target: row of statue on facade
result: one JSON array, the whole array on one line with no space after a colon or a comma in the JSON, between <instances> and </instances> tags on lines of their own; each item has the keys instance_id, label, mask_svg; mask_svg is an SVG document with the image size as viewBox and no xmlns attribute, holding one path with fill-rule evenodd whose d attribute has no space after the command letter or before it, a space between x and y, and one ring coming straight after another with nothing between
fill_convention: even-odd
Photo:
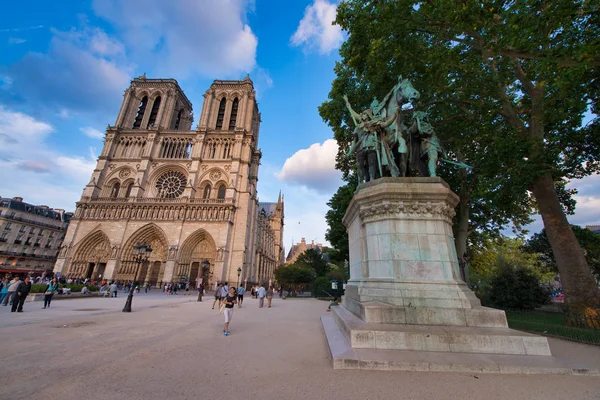
<instances>
[{"instance_id":1,"label":"row of statue on facade","mask_svg":"<svg viewBox=\"0 0 600 400\"><path fill-rule=\"evenodd\" d=\"M355 156L359 182L370 181L385 176L399 177L410 176L436 176L438 159L442 152L440 142L430 122L426 112L417 110L415 106L420 97L420 93L414 88L408 79L404 79L400 76L397 83L381 102L375 97L369 108L359 113L353 110L346 95L343 96L355 124L354 139L347 154L348 158ZM402 108L407 103L412 103L414 109L411 120L405 124Z\"/></svg>"},{"instance_id":2,"label":"row of statue on facade","mask_svg":"<svg viewBox=\"0 0 600 400\"><path fill-rule=\"evenodd\" d=\"M118 219L122 218L164 220L203 220L226 221L230 219L233 215L233 206L208 207L190 207L158 206L128 207L87 205L83 207L78 205L76 212L76 217L95 219Z\"/></svg>"}]
</instances>

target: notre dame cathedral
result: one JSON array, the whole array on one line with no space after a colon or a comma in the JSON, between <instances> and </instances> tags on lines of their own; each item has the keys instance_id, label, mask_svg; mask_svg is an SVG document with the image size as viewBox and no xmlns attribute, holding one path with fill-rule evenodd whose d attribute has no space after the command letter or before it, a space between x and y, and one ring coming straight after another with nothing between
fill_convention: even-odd
<instances>
[{"instance_id":1,"label":"notre dame cathedral","mask_svg":"<svg viewBox=\"0 0 600 400\"><path fill-rule=\"evenodd\" d=\"M133 80L124 95L124 100L114 126L107 127L103 149L89 183L84 190L68 229L54 271L66 277L117 280L133 280L154 285L164 282L198 282L201 278L208 288L218 281L260 283L272 279L274 269L285 261L283 248L284 204L281 194L276 204L258 202L257 185L261 153L258 145L261 117L257 105L253 83L249 77L243 80L216 80L206 93L198 127L192 131L192 105L175 79L147 79L145 75ZM133 249L137 243L150 244L153 250L149 259L139 268L134 260Z\"/></svg>"}]
</instances>

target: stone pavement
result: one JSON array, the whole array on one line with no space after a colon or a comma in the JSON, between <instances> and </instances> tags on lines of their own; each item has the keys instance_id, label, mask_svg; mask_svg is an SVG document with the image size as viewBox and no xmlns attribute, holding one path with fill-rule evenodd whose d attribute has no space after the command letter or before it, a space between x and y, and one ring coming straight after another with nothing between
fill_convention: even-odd
<instances>
[{"instance_id":1,"label":"stone pavement","mask_svg":"<svg viewBox=\"0 0 600 400\"><path fill-rule=\"evenodd\" d=\"M328 399L600 399L600 379L596 377L536 375L509 375L452 373L333 370L320 321L329 303L311 299L275 299L271 309L257 307L257 300L247 299L242 309L235 309L229 338L222 335L223 316L211 308L210 296L200 303L192 296L154 294L136 296L131 314L120 312L125 300L124 296L118 300L97 298L57 302L50 310L33 310L29 302L21 315L0 311L1 358L0 371L4 383L0 386L0 399L174 399ZM600 366L600 347L588 346L550 339L554 355L575 357Z\"/></svg>"}]
</instances>

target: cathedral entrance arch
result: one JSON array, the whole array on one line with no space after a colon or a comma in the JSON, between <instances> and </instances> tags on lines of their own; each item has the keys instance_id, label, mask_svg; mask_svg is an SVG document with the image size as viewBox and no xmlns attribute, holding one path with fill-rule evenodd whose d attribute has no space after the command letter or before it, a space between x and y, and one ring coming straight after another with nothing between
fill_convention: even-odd
<instances>
[{"instance_id":1,"label":"cathedral entrance arch","mask_svg":"<svg viewBox=\"0 0 600 400\"><path fill-rule=\"evenodd\" d=\"M167 240L165 234L159 227L154 224L148 224L134 232L126 242L122 250L117 275L116 273L115 280L132 280L144 285L149 283L154 286L161 282L167 258ZM139 243L145 243L150 245L153 250L148 261L142 264L139 268L135 261L133 252L134 246Z\"/></svg>"},{"instance_id":2,"label":"cathedral entrance arch","mask_svg":"<svg viewBox=\"0 0 600 400\"><path fill-rule=\"evenodd\" d=\"M182 282L189 281L193 288L195 287L197 278L203 278L203 283L207 288L210 283L210 278L216 256L216 245L211 235L203 229L199 229L193 233L187 238L182 247L176 273L174 279Z\"/></svg>"},{"instance_id":3,"label":"cathedral entrance arch","mask_svg":"<svg viewBox=\"0 0 600 400\"><path fill-rule=\"evenodd\" d=\"M102 276L110 255L110 242L106 234L100 230L96 230L85 237L77 244L72 260L68 269L63 275L70 278L79 278L100 279Z\"/></svg>"}]
</instances>

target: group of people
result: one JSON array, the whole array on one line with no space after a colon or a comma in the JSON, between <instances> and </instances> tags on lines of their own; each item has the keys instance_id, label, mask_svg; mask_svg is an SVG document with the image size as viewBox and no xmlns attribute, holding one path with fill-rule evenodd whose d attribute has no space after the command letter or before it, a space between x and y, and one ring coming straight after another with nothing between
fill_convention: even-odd
<instances>
[{"instance_id":1,"label":"group of people","mask_svg":"<svg viewBox=\"0 0 600 400\"><path fill-rule=\"evenodd\" d=\"M162 287L163 292L164 292L169 295L177 295L178 290L179 291L184 291L184 295L191 295L191 287L190 282L180 283L176 283L170 282L172 283L165 283Z\"/></svg>"},{"instance_id":2,"label":"group of people","mask_svg":"<svg viewBox=\"0 0 600 400\"><path fill-rule=\"evenodd\" d=\"M18 274L11 278L8 274L0 282L0 303L3 306L11 306L11 312L23 312L24 303L32 288L32 279L29 275L22 279ZM44 304L43 309L49 308L52 300L53 295L57 293L59 285L58 281L55 277L54 279L45 281L46 285L44 291ZM42 280L40 284L45 283Z\"/></svg>"},{"instance_id":3,"label":"group of people","mask_svg":"<svg viewBox=\"0 0 600 400\"><path fill-rule=\"evenodd\" d=\"M219 310L223 312L224 316L224 324L223 333L225 337L230 335L229 327L233 314L233 310L236 303L240 309L241 308L244 300L245 287L241 286L237 288L228 286L228 282L219 283L215 291L212 309L214 309L216 304L218 303ZM253 285L251 289L251 294L259 300L259 308L263 308L265 298L267 298L268 304L268 308L271 308L271 305L274 292L274 289L270 284L267 290L263 285L258 286Z\"/></svg>"}]
</instances>

